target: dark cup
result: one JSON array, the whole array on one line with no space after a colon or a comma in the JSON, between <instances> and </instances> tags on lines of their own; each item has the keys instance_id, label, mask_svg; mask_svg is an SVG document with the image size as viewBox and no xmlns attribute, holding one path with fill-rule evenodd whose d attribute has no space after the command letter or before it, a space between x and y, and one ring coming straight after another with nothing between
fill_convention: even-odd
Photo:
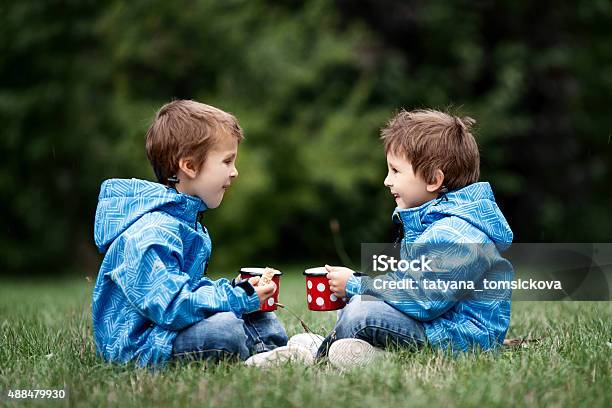
<instances>
[{"instance_id":1,"label":"dark cup","mask_svg":"<svg viewBox=\"0 0 612 408\"><path fill-rule=\"evenodd\" d=\"M276 285L276 289L272 297L268 298L265 302L260 305L260 311L273 311L277 309L276 303L278 302L278 297L280 286L280 277L282 274L282 272L278 271L273 276L272 280ZM241 279L248 279L257 276L261 277L265 269L260 267L245 267L240 269L240 273Z\"/></svg>"},{"instance_id":2,"label":"dark cup","mask_svg":"<svg viewBox=\"0 0 612 408\"><path fill-rule=\"evenodd\" d=\"M308 268L303 273L306 277L306 284L307 304L309 309L313 311L331 311L341 309L346 306L346 298L339 298L331 292L329 285L329 281L326 276L327 274L325 267Z\"/></svg>"}]
</instances>

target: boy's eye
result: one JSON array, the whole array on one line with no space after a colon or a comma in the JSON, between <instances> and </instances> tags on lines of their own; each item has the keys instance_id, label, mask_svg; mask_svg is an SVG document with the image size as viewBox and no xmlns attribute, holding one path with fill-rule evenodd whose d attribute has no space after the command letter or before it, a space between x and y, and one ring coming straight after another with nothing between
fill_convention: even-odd
<instances>
[{"instance_id":1,"label":"boy's eye","mask_svg":"<svg viewBox=\"0 0 612 408\"><path fill-rule=\"evenodd\" d=\"M395 168L391 167L391 171L394 173L397 173L398 172Z\"/></svg>"}]
</instances>

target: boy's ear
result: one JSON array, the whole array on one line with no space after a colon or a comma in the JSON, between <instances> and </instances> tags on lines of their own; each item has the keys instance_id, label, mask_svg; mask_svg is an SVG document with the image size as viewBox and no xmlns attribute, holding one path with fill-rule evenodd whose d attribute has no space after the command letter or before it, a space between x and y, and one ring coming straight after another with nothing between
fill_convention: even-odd
<instances>
[{"instance_id":1,"label":"boy's ear","mask_svg":"<svg viewBox=\"0 0 612 408\"><path fill-rule=\"evenodd\" d=\"M434 182L431 184L427 184L426 190L431 193L437 192L440 189L443 184L444 180L444 173L439 169L437 169L435 173Z\"/></svg>"},{"instance_id":2,"label":"boy's ear","mask_svg":"<svg viewBox=\"0 0 612 408\"><path fill-rule=\"evenodd\" d=\"M198 171L192 158L188 157L187 158L183 158L179 159L179 164L178 162L179 170L180 171L190 178L195 178L197 175Z\"/></svg>"}]
</instances>

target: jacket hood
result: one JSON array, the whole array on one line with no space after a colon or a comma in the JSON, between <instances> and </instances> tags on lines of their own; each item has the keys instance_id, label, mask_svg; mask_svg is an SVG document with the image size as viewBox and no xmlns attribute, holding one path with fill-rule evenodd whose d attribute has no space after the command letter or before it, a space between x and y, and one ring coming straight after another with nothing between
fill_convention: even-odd
<instances>
[{"instance_id":1,"label":"jacket hood","mask_svg":"<svg viewBox=\"0 0 612 408\"><path fill-rule=\"evenodd\" d=\"M478 182L457 190L446 193L444 197L429 201L418 207L407 209L396 208L393 214L393 222L402 223L405 230L410 230L420 234L432 223L440 219L451 216L459 217L472 225L487 235L500 251L504 251L512 244L513 236L511 228L496 203L490 184L486 182Z\"/></svg>"},{"instance_id":2,"label":"jacket hood","mask_svg":"<svg viewBox=\"0 0 612 408\"><path fill-rule=\"evenodd\" d=\"M102 183L96 211L94 231L94 237L96 245L101 253L105 253L112 242L136 221L149 212L158 211L163 211L182 220L191 225L196 225L198 213L207 209L203 201L196 197L180 193L173 189L158 183L135 179L110 179Z\"/></svg>"}]
</instances>

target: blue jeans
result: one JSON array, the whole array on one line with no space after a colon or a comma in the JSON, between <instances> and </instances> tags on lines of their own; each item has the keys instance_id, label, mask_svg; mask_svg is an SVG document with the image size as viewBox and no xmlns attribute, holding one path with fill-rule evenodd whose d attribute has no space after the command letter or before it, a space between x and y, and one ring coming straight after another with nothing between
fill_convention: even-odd
<instances>
[{"instance_id":1,"label":"blue jeans","mask_svg":"<svg viewBox=\"0 0 612 408\"><path fill-rule=\"evenodd\" d=\"M286 345L288 340L285 330L273 312L257 312L245 315L238 319L232 312L216 313L189 327L180 331L174 341L173 353L175 358L181 358L217 361L225 359L233 359L246 360L250 355L271 350L277 347Z\"/></svg>"},{"instance_id":2,"label":"blue jeans","mask_svg":"<svg viewBox=\"0 0 612 408\"><path fill-rule=\"evenodd\" d=\"M361 296L354 296L344 308L338 311L337 321L333 331L327 336L318 351L318 357L326 356L329 346L337 339L354 338L363 340L378 348L400 347L417 349L425 345L427 339L422 323L412 318L379 299L364 300Z\"/></svg>"}]
</instances>

